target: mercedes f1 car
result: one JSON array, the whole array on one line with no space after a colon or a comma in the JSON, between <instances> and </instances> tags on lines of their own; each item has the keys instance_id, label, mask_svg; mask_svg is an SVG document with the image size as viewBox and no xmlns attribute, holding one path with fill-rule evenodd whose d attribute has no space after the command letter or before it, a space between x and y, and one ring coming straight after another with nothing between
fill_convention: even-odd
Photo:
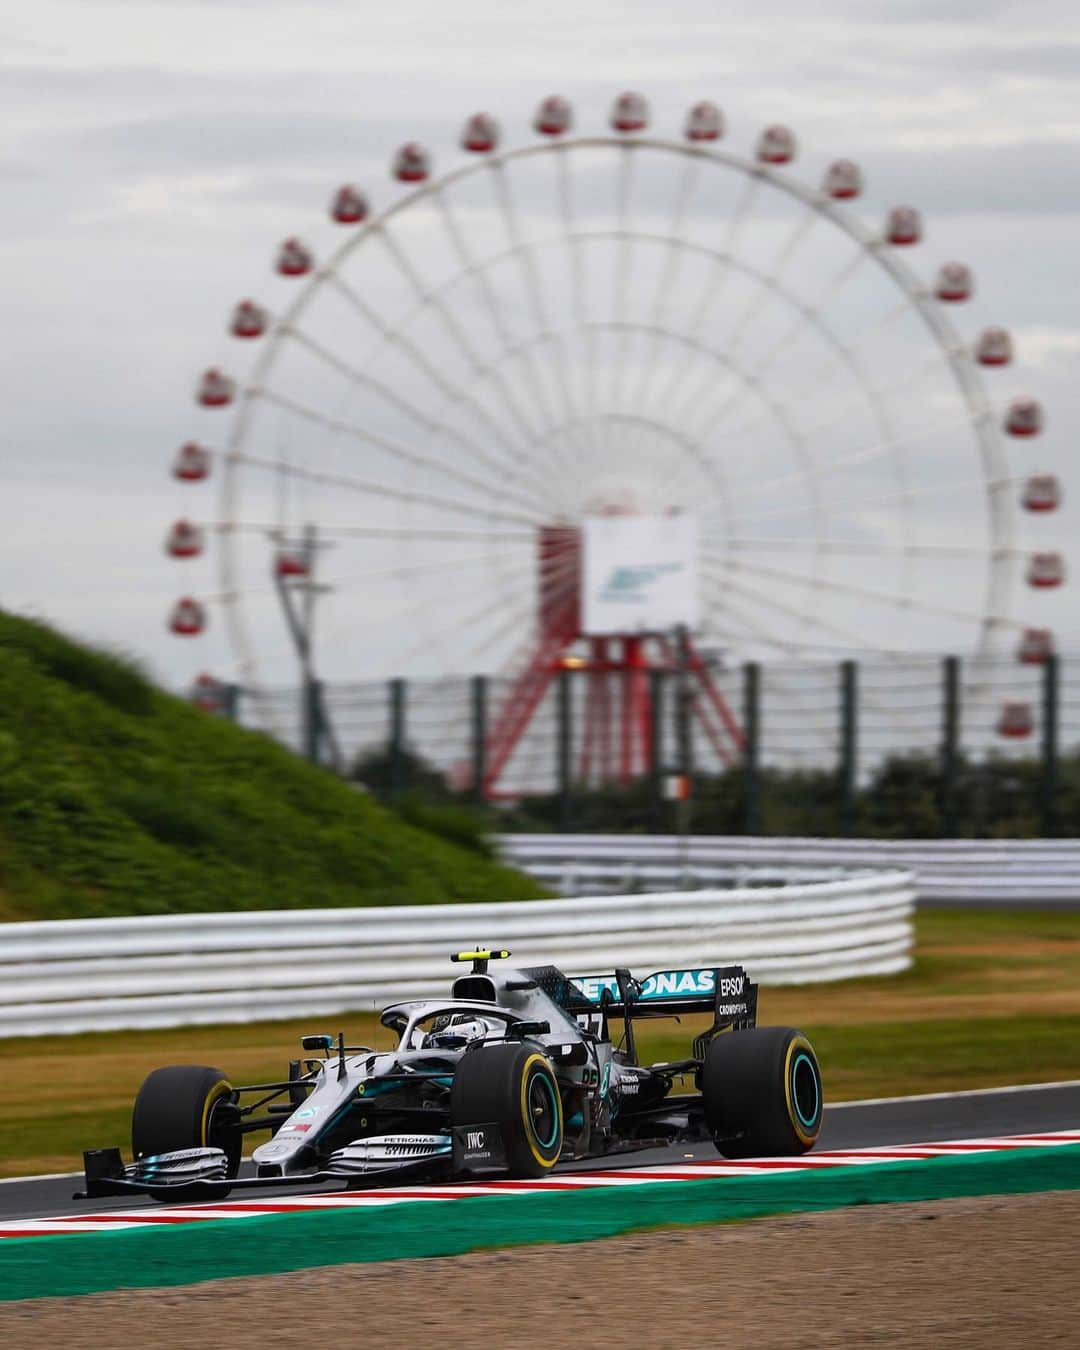
<instances>
[{"instance_id":1,"label":"mercedes f1 car","mask_svg":"<svg viewBox=\"0 0 1080 1350\"><path fill-rule=\"evenodd\" d=\"M86 1187L80 1198L140 1192L164 1202L220 1198L236 1187L300 1184L369 1185L403 1177L544 1176L559 1162L685 1141L712 1141L722 1154L733 1157L798 1154L812 1148L821 1126L823 1095L819 1064L807 1038L792 1028L756 1026L757 987L740 966L670 969L636 981L625 968L606 975L569 978L553 965L517 969L503 964L507 951L472 951L451 957L472 967L454 980L448 997L393 1003L380 1014L396 1045L391 1049L347 1045L343 1034L303 1036L304 1058L292 1061L284 1081L234 1087L217 1068L183 1065L156 1069L147 1076L135 1100L132 1123L133 1163L125 1165L118 1147L84 1153ZM636 1052L635 1027L641 1019L711 1013L711 1025L692 1041L685 1059L642 1065ZM239 1176L245 1136L268 1134L251 1152L251 1167Z\"/></svg>"}]
</instances>

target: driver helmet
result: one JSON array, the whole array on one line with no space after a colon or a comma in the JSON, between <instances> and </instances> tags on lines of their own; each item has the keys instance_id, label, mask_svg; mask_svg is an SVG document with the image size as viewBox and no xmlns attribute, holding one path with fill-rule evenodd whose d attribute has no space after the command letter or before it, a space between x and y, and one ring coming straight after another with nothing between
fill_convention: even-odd
<instances>
[{"instance_id":1,"label":"driver helmet","mask_svg":"<svg viewBox=\"0 0 1080 1350\"><path fill-rule=\"evenodd\" d=\"M503 1037L505 1027L500 1020L481 1017L468 1011L451 1015L445 1019L440 1018L431 1031L424 1038L421 1048L462 1049L471 1041Z\"/></svg>"}]
</instances>

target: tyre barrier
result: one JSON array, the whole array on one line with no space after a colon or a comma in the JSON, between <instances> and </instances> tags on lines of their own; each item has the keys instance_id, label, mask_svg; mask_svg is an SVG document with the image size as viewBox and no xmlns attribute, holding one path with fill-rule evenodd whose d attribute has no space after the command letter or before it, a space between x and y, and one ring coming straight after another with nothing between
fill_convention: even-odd
<instances>
[{"instance_id":1,"label":"tyre barrier","mask_svg":"<svg viewBox=\"0 0 1080 1350\"><path fill-rule=\"evenodd\" d=\"M835 879L861 868L896 868L914 873L919 905L1074 907L1080 905L1080 840L869 840L737 836L607 835L510 834L499 837L503 858L562 895L626 893L677 888L770 885L794 879Z\"/></svg>"},{"instance_id":2,"label":"tyre barrier","mask_svg":"<svg viewBox=\"0 0 1080 1350\"><path fill-rule=\"evenodd\" d=\"M449 990L449 952L481 941L507 945L525 965L555 963L573 975L626 966L642 974L690 965L743 963L755 979L769 986L893 974L911 965L914 893L911 873L890 871L792 885L512 902L177 915L3 924L0 954L0 1037L251 1021L369 1010L400 998L433 996Z\"/></svg>"}]
</instances>

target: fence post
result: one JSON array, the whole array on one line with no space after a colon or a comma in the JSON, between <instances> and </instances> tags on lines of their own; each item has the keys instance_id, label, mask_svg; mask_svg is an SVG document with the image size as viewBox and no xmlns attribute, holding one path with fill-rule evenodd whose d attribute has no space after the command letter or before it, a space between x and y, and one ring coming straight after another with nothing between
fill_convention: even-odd
<instances>
[{"instance_id":1,"label":"fence post","mask_svg":"<svg viewBox=\"0 0 1080 1350\"><path fill-rule=\"evenodd\" d=\"M956 656L946 656L943 663L943 690L940 806L943 836L951 838L957 835L956 799L956 786L958 763L960 724L960 662Z\"/></svg>"},{"instance_id":2,"label":"fence post","mask_svg":"<svg viewBox=\"0 0 1080 1350\"><path fill-rule=\"evenodd\" d=\"M650 696L650 726L651 760L649 767L652 790L652 804L653 828L658 832L662 832L664 811L664 671L655 669L649 672Z\"/></svg>"},{"instance_id":3,"label":"fence post","mask_svg":"<svg viewBox=\"0 0 1080 1350\"><path fill-rule=\"evenodd\" d=\"M486 676L479 675L472 678L471 687L472 790L472 794L477 804L483 804L485 800L487 716L487 694L488 682Z\"/></svg>"},{"instance_id":4,"label":"fence post","mask_svg":"<svg viewBox=\"0 0 1080 1350\"><path fill-rule=\"evenodd\" d=\"M405 741L406 701L406 681L399 677L389 681L390 706L390 731L388 751L388 793L391 800L396 799L404 789L406 777L404 755Z\"/></svg>"},{"instance_id":5,"label":"fence post","mask_svg":"<svg viewBox=\"0 0 1080 1350\"><path fill-rule=\"evenodd\" d=\"M240 723L240 700L242 688L239 684L229 682L223 686L222 701L222 715L231 722Z\"/></svg>"},{"instance_id":6,"label":"fence post","mask_svg":"<svg viewBox=\"0 0 1080 1350\"><path fill-rule=\"evenodd\" d=\"M840 759L841 833L848 836L854 832L855 818L855 801L857 774L857 666L854 660L844 660L840 666Z\"/></svg>"},{"instance_id":7,"label":"fence post","mask_svg":"<svg viewBox=\"0 0 1080 1350\"><path fill-rule=\"evenodd\" d=\"M743 761L744 777L744 833L748 835L761 834L759 761L760 747L760 665L756 662L750 662L743 665L743 726L745 745Z\"/></svg>"},{"instance_id":8,"label":"fence post","mask_svg":"<svg viewBox=\"0 0 1080 1350\"><path fill-rule=\"evenodd\" d=\"M559 799L560 828L564 832L571 832L571 768L572 746L570 670L561 669L557 678L557 776Z\"/></svg>"},{"instance_id":9,"label":"fence post","mask_svg":"<svg viewBox=\"0 0 1080 1350\"><path fill-rule=\"evenodd\" d=\"M301 716L303 751L305 758L312 764L319 764L320 727L318 683L311 674L307 672L301 686Z\"/></svg>"},{"instance_id":10,"label":"fence post","mask_svg":"<svg viewBox=\"0 0 1080 1350\"><path fill-rule=\"evenodd\" d=\"M1042 772L1041 781L1042 811L1042 829L1044 836L1051 837L1056 834L1057 826L1056 800L1058 753L1059 682L1060 666L1058 654L1052 653L1047 656L1043 669L1042 694Z\"/></svg>"}]
</instances>

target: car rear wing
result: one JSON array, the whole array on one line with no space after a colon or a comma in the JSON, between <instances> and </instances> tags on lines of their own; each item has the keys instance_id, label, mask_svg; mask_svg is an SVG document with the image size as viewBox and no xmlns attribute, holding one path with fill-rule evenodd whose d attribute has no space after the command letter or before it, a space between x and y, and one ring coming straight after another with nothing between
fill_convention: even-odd
<instances>
[{"instance_id":1,"label":"car rear wing","mask_svg":"<svg viewBox=\"0 0 1080 1350\"><path fill-rule=\"evenodd\" d=\"M590 975L575 977L571 981L575 994L580 995L588 1006L606 1014L625 1017L628 1011L634 1019L697 1013L713 1013L715 1028L752 1027L756 1020L757 988L740 965L721 967L687 968L655 972L641 980L634 979L627 970L617 970L611 975Z\"/></svg>"}]
</instances>

